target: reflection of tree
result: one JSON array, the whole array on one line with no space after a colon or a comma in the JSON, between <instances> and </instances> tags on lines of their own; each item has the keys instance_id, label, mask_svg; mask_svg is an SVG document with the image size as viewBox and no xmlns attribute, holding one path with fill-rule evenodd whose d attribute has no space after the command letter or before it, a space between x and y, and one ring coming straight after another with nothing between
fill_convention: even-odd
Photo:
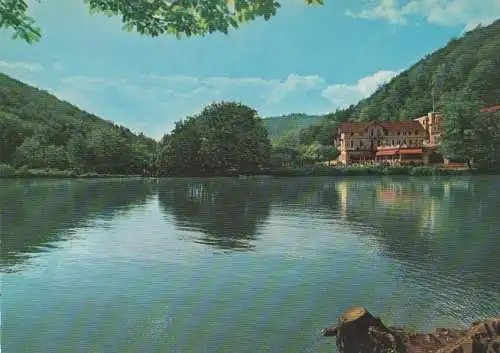
<instances>
[{"instance_id":1,"label":"reflection of tree","mask_svg":"<svg viewBox=\"0 0 500 353\"><path fill-rule=\"evenodd\" d=\"M161 207L165 212L173 215L179 227L189 229L194 229L204 234L197 241L197 242L228 250L247 250L253 248L252 241L256 239L259 225L263 223L269 214L271 199L270 189L266 180L258 179L241 180L237 179L174 179L160 186L159 197Z\"/></svg>"},{"instance_id":2,"label":"reflection of tree","mask_svg":"<svg viewBox=\"0 0 500 353\"><path fill-rule=\"evenodd\" d=\"M332 211L336 212L340 209L338 190L337 192L335 180L330 178L310 178L307 177L303 178L273 179L271 185L272 185L273 201L278 204L289 209L297 209L300 213L307 209L313 209L313 212L321 211L331 215Z\"/></svg>"},{"instance_id":3,"label":"reflection of tree","mask_svg":"<svg viewBox=\"0 0 500 353\"><path fill-rule=\"evenodd\" d=\"M109 219L115 216L117 212L126 210L135 205L144 203L153 192L153 185L146 181L131 180L67 181L45 181L0 181L0 204L1 258L0 265L2 270L12 271L14 266L29 257L31 253L42 251L46 248L55 247L54 242L65 238L67 232L76 227L84 226L90 220L99 218Z\"/></svg>"},{"instance_id":4,"label":"reflection of tree","mask_svg":"<svg viewBox=\"0 0 500 353\"><path fill-rule=\"evenodd\" d=\"M204 235L195 241L227 250L247 250L254 247L252 241L256 239L259 225L263 223L269 215L271 203L281 205L288 209L295 208L301 213L307 208L313 208L315 213L321 209L330 211L337 208L338 197L333 182L325 183L323 179L307 178L273 179L267 178L254 178L250 179L172 179L160 187L159 196L161 207L166 213L174 216L178 227L199 231Z\"/></svg>"}]
</instances>

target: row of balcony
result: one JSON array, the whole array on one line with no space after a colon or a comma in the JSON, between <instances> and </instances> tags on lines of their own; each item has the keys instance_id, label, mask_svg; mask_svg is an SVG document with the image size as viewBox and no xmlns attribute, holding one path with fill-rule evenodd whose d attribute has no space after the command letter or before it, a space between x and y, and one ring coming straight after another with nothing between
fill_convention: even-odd
<instances>
[{"instance_id":1,"label":"row of balcony","mask_svg":"<svg viewBox=\"0 0 500 353\"><path fill-rule=\"evenodd\" d=\"M404 144L386 145L376 146L377 151L378 150L397 149L412 148L432 148L437 147L437 143L432 143L429 141L424 141L421 143L411 144ZM341 151L342 150L350 150L363 149L370 148L370 146L360 146L350 147L348 145L346 149L345 146L340 146Z\"/></svg>"}]
</instances>

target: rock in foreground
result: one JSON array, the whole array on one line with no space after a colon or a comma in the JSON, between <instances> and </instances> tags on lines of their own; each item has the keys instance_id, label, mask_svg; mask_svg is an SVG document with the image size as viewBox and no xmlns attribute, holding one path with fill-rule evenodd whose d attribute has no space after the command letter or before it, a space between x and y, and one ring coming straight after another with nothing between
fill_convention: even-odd
<instances>
[{"instance_id":1,"label":"rock in foreground","mask_svg":"<svg viewBox=\"0 0 500 353\"><path fill-rule=\"evenodd\" d=\"M324 336L336 336L336 343L339 353L500 353L500 316L482 321L474 322L469 330L437 328L430 333L420 333L410 332L402 328L385 326L380 319L375 317L362 307L348 309L339 319L337 327L325 329Z\"/></svg>"}]
</instances>

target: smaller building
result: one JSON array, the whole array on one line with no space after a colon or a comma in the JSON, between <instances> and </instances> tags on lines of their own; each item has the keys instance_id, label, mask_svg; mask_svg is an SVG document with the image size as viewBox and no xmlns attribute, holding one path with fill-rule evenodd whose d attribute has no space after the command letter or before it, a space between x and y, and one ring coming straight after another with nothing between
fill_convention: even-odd
<instances>
[{"instance_id":1,"label":"smaller building","mask_svg":"<svg viewBox=\"0 0 500 353\"><path fill-rule=\"evenodd\" d=\"M443 119L441 114L433 112L429 112L427 115L414 119L414 120L419 122L425 130L427 137L427 139L424 144L427 147L437 147L442 134L443 128Z\"/></svg>"}]
</instances>

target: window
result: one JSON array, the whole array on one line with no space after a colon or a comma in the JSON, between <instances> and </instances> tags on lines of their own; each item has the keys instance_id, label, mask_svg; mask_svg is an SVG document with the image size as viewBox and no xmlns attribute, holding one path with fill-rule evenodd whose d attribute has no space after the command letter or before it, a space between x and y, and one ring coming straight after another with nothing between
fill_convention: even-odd
<instances>
[{"instance_id":1,"label":"window","mask_svg":"<svg viewBox=\"0 0 500 353\"><path fill-rule=\"evenodd\" d=\"M410 139L408 143L411 147L412 144L412 140Z\"/></svg>"},{"instance_id":2,"label":"window","mask_svg":"<svg viewBox=\"0 0 500 353\"><path fill-rule=\"evenodd\" d=\"M400 145L400 140L397 140L397 144Z\"/></svg>"},{"instance_id":3,"label":"window","mask_svg":"<svg viewBox=\"0 0 500 353\"><path fill-rule=\"evenodd\" d=\"M403 145L406 145L406 140L403 140Z\"/></svg>"},{"instance_id":4,"label":"window","mask_svg":"<svg viewBox=\"0 0 500 353\"><path fill-rule=\"evenodd\" d=\"M354 141L351 140L351 145L350 143L352 149L354 146Z\"/></svg>"},{"instance_id":5,"label":"window","mask_svg":"<svg viewBox=\"0 0 500 353\"><path fill-rule=\"evenodd\" d=\"M395 145L395 140L392 140L392 145Z\"/></svg>"}]
</instances>

